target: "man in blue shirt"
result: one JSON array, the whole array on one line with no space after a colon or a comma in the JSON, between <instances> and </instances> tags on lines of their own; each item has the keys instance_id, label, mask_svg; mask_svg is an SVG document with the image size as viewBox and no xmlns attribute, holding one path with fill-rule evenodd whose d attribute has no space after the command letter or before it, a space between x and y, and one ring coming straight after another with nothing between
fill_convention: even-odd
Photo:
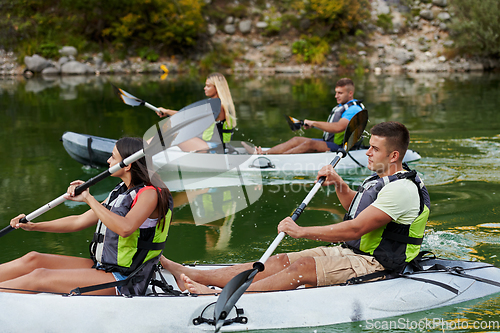
<instances>
[{"instance_id":1,"label":"man in blue shirt","mask_svg":"<svg viewBox=\"0 0 500 333\"><path fill-rule=\"evenodd\" d=\"M323 139L316 139L297 136L283 143L273 147L266 151L262 151L261 147L256 147L256 153L261 154L288 154L309 153L331 151L336 151L342 144L344 132L350 120L353 116L365 107L360 102L353 98L354 92L354 82L348 78L342 78L336 84L335 95L338 105L333 108L327 121L320 121L304 120L304 128L308 129L313 127L324 131Z\"/></svg>"}]
</instances>

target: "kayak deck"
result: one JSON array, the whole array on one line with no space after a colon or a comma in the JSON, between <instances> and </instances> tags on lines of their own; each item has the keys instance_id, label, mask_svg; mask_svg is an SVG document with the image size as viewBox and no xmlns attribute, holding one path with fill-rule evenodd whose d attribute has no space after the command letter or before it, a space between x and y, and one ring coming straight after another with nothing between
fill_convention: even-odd
<instances>
[{"instance_id":1,"label":"kayak deck","mask_svg":"<svg viewBox=\"0 0 500 333\"><path fill-rule=\"evenodd\" d=\"M294 290L244 294L238 301L234 310L227 317L235 322L222 327L222 331L234 331L310 327L391 317L446 306L477 299L500 292L500 287L483 281L500 281L500 269L485 263L435 259L428 262L429 266L437 263L450 267L461 267L466 274L475 278L467 277L445 270L411 274L417 278L397 278L351 285L342 285L312 288L302 288ZM103 296L63 296L47 294L28 295L0 293L0 301L6 309L23 309L23 311L0 311L0 322L4 331L15 332L49 330L53 332L87 332L95 329L97 322L100 331L154 332L171 331L190 332L213 331L215 326L203 321L213 315L212 307L218 296L195 296L191 295L158 297L152 296L125 297ZM163 274L172 284L172 276L164 270ZM196 266L201 269L210 269L218 266Z\"/></svg>"},{"instance_id":2,"label":"kayak deck","mask_svg":"<svg viewBox=\"0 0 500 333\"><path fill-rule=\"evenodd\" d=\"M334 152L268 155L256 155L248 154L244 147L231 146L228 154L206 153L194 153L184 152L179 148L175 146L153 156L153 162L157 168L167 171L198 172L224 172L232 170L238 170L238 172L245 172L281 174L285 176L294 176L314 174L322 167L330 163L337 154ZM107 167L107 160L111 154L115 140L71 132L65 132L61 139L66 150L72 158L83 164L98 167ZM344 172L354 169L366 167L368 162L366 154L367 148L350 151L345 158L341 159L336 168L337 172ZM403 161L409 163L421 159L419 153L409 149ZM264 152L269 148L263 148Z\"/></svg>"}]
</instances>

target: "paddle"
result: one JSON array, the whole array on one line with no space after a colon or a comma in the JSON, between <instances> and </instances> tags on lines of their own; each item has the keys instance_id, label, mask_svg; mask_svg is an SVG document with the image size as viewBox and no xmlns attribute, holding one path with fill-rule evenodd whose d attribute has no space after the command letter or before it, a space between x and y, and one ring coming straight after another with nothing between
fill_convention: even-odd
<instances>
[{"instance_id":1,"label":"paddle","mask_svg":"<svg viewBox=\"0 0 500 333\"><path fill-rule=\"evenodd\" d=\"M293 117L286 115L284 115L291 130L294 131L300 130L303 125L304 127L304 122L303 120L299 120Z\"/></svg>"},{"instance_id":2,"label":"paddle","mask_svg":"<svg viewBox=\"0 0 500 333\"><path fill-rule=\"evenodd\" d=\"M198 135L211 125L219 115L221 106L220 99L215 98L206 100L202 103L197 102L192 104L194 107L189 108L182 112L161 121L146 132L145 136L152 139L145 147L112 167L89 180L75 189L75 194L78 195L93 185L130 164L145 156L151 156L166 149L171 146L181 143ZM65 193L20 220L21 224L32 220L65 201ZM9 225L0 231L0 238L15 229Z\"/></svg>"},{"instance_id":3,"label":"paddle","mask_svg":"<svg viewBox=\"0 0 500 333\"><path fill-rule=\"evenodd\" d=\"M215 305L214 314L214 319L216 322L216 331L217 333L224 323L224 320L233 307L252 282L256 274L260 271L264 270L264 264L274 251L284 237L286 233L280 232L263 255L258 262L255 262L252 269L240 273L230 280L221 292ZM367 124L368 118L368 113L365 108L354 116L350 121L345 131L344 135L343 148L339 149L335 157L330 164L335 167L341 158L345 157L350 148L359 141ZM307 205L319 189L325 180L325 177L321 177L300 205L292 214L292 218L295 222L299 217Z\"/></svg>"},{"instance_id":4,"label":"paddle","mask_svg":"<svg viewBox=\"0 0 500 333\"><path fill-rule=\"evenodd\" d=\"M113 85L112 86L114 91L117 96L126 104L130 106L145 106L150 109L158 113L160 110L156 107L150 104L145 101L138 98L125 91L124 90Z\"/></svg>"}]
</instances>

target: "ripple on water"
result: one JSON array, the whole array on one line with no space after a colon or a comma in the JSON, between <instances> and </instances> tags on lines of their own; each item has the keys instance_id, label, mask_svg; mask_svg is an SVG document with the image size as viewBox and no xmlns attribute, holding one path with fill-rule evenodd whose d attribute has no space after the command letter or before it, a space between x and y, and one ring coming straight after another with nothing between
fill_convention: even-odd
<instances>
[{"instance_id":1,"label":"ripple on water","mask_svg":"<svg viewBox=\"0 0 500 333\"><path fill-rule=\"evenodd\" d=\"M492 137L478 137L462 139L438 140L431 140L429 146L435 147L440 149L432 156L424 157L419 161L415 163L416 169L422 173L424 181L429 185L437 185L460 181L479 181L500 182L500 135Z\"/></svg>"}]
</instances>

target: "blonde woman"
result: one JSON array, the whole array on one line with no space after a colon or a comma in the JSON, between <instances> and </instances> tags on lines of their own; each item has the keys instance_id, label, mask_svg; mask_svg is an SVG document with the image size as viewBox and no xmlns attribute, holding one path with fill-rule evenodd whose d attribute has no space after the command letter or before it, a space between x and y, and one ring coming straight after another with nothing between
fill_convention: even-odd
<instances>
[{"instance_id":1,"label":"blonde woman","mask_svg":"<svg viewBox=\"0 0 500 333\"><path fill-rule=\"evenodd\" d=\"M211 73L206 80L204 90L206 96L210 98L220 98L221 102L221 111L215 123L202 133L201 137L195 137L178 145L184 151L207 151L215 148L220 145L231 141L233 130L236 126L236 116L235 109L231 94L225 77L219 73ZM158 117L172 116L179 111L159 107Z\"/></svg>"}]
</instances>

